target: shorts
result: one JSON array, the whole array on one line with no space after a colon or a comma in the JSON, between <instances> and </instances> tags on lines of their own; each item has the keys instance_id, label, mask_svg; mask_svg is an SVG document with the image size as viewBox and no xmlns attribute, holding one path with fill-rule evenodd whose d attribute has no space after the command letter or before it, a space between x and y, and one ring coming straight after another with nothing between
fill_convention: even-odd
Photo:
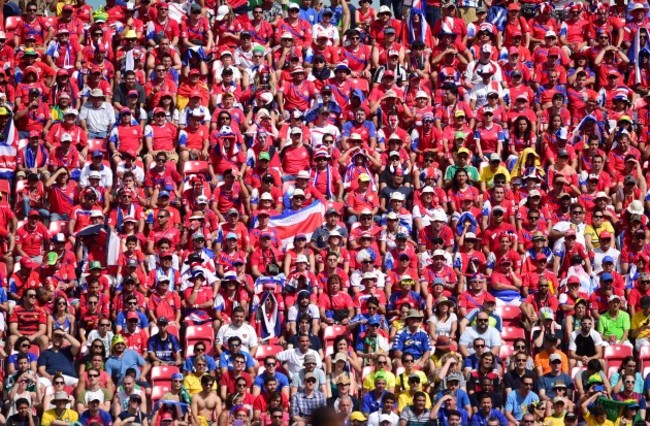
<instances>
[{"instance_id":1,"label":"shorts","mask_svg":"<svg viewBox=\"0 0 650 426\"><path fill-rule=\"evenodd\" d=\"M158 150L154 150L146 154L145 157L150 157L154 160L158 153L164 152L167 156L167 160L170 161L174 161L172 162L178 163L179 159L179 154L175 151Z\"/></svg>"}]
</instances>

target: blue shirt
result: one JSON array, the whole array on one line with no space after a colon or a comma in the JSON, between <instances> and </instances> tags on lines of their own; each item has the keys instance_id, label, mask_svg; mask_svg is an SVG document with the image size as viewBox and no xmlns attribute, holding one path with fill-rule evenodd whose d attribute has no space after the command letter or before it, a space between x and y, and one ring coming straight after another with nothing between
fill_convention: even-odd
<instances>
[{"instance_id":1,"label":"blue shirt","mask_svg":"<svg viewBox=\"0 0 650 426\"><path fill-rule=\"evenodd\" d=\"M136 379L140 379L140 368L144 366L146 362L143 357L139 355L136 351L130 349L126 349L120 357L112 355L105 361L105 371L113 378L117 378L117 382L121 383L126 373L127 369L134 368L136 373Z\"/></svg>"},{"instance_id":2,"label":"blue shirt","mask_svg":"<svg viewBox=\"0 0 650 426\"><path fill-rule=\"evenodd\" d=\"M546 374L542 376L539 380L538 385L538 389L544 389L547 396L552 400L555 396L555 392L553 389L555 382L562 382L566 385L569 390L574 388L573 382L571 378L567 373L561 373L557 376L553 376L550 374Z\"/></svg>"},{"instance_id":3,"label":"blue shirt","mask_svg":"<svg viewBox=\"0 0 650 426\"><path fill-rule=\"evenodd\" d=\"M493 408L490 412L488 416L484 416L481 411L478 412L473 415L471 421L471 426L487 426L488 419L493 417L499 420L500 426L508 426L509 422L508 421L502 412L498 410Z\"/></svg>"},{"instance_id":4,"label":"blue shirt","mask_svg":"<svg viewBox=\"0 0 650 426\"><path fill-rule=\"evenodd\" d=\"M87 426L94 422L98 422L104 426L112 426L112 418L110 414L100 408L97 416L92 416L89 410L84 411L79 417L79 422L85 426Z\"/></svg>"},{"instance_id":5,"label":"blue shirt","mask_svg":"<svg viewBox=\"0 0 650 426\"><path fill-rule=\"evenodd\" d=\"M413 333L409 331L408 327L404 327L397 335L392 349L402 352L404 354L410 354L416 359L420 359L426 352L431 350L431 348L428 333L420 328Z\"/></svg>"},{"instance_id":6,"label":"blue shirt","mask_svg":"<svg viewBox=\"0 0 650 426\"><path fill-rule=\"evenodd\" d=\"M301 6L300 8L299 15L300 18L305 20L309 22L309 23L312 27L317 23L319 22L318 16L318 12L314 9L310 7L306 8L305 8Z\"/></svg>"},{"instance_id":7,"label":"blue shirt","mask_svg":"<svg viewBox=\"0 0 650 426\"><path fill-rule=\"evenodd\" d=\"M279 372L275 372L275 376L277 384L277 390L280 391L284 388L289 386L289 382L287 376ZM268 377L266 373L262 373L256 377L254 381L254 386L261 388L262 392L266 392L264 384L266 378Z\"/></svg>"},{"instance_id":8,"label":"blue shirt","mask_svg":"<svg viewBox=\"0 0 650 426\"><path fill-rule=\"evenodd\" d=\"M149 322L146 315L143 312L137 311L139 318L140 318L138 326L142 329L146 329L149 325ZM126 316L124 311L122 311L117 314L116 319L116 325L118 325L122 327L122 328L126 328L126 320L125 316Z\"/></svg>"},{"instance_id":9,"label":"blue shirt","mask_svg":"<svg viewBox=\"0 0 650 426\"><path fill-rule=\"evenodd\" d=\"M447 408L443 407L438 411L438 417L437 415L438 422L438 426L444 426L448 425L448 419ZM469 422L469 417L467 411L459 406L455 409L461 414L461 420L460 425L467 425Z\"/></svg>"},{"instance_id":10,"label":"blue shirt","mask_svg":"<svg viewBox=\"0 0 650 426\"><path fill-rule=\"evenodd\" d=\"M511 412L513 416L516 420L520 421L527 412L527 408L531 403L539 401L538 395L531 391L524 397L521 396L518 390L512 390L507 396L506 400L505 409L506 412Z\"/></svg>"},{"instance_id":11,"label":"blue shirt","mask_svg":"<svg viewBox=\"0 0 650 426\"><path fill-rule=\"evenodd\" d=\"M147 344L147 348L149 352L153 352L162 362L169 362L177 360L176 359L175 353L182 351L182 349L177 337L168 333L167 338L163 341L158 333L149 338Z\"/></svg>"},{"instance_id":12,"label":"blue shirt","mask_svg":"<svg viewBox=\"0 0 650 426\"><path fill-rule=\"evenodd\" d=\"M380 410L382 406L382 402L383 398L387 391L383 391L380 397L377 399L375 389L373 391L366 393L362 399L361 410L366 415L375 411Z\"/></svg>"},{"instance_id":13,"label":"blue shirt","mask_svg":"<svg viewBox=\"0 0 650 426\"><path fill-rule=\"evenodd\" d=\"M234 367L233 360L230 351L223 351L219 359L219 368L227 368L230 372ZM245 351L241 350L239 353L245 356L246 360L246 368L248 369L254 366L255 364L253 359L249 353Z\"/></svg>"},{"instance_id":14,"label":"blue shirt","mask_svg":"<svg viewBox=\"0 0 650 426\"><path fill-rule=\"evenodd\" d=\"M207 355L203 355L206 362L208 372L212 372L216 370L217 366L216 362L212 356ZM186 359L185 363L183 364L182 369L185 372L192 372L194 368L194 360L197 356L193 356Z\"/></svg>"},{"instance_id":15,"label":"blue shirt","mask_svg":"<svg viewBox=\"0 0 650 426\"><path fill-rule=\"evenodd\" d=\"M458 388L456 392L456 396L457 404L456 402L457 407L462 408L467 407L465 406L471 405L470 399L467 393L462 389ZM437 394L435 399L436 401L443 397L445 395L444 391L442 391Z\"/></svg>"}]
</instances>

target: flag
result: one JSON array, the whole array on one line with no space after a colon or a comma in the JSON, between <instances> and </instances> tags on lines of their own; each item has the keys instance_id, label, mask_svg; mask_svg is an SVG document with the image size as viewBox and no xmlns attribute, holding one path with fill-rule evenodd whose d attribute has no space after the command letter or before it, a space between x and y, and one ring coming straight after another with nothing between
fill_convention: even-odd
<instances>
[{"instance_id":1,"label":"flag","mask_svg":"<svg viewBox=\"0 0 650 426\"><path fill-rule=\"evenodd\" d=\"M289 211L276 216L271 217L269 223L269 227L277 231L279 238L282 242L283 249L291 246L295 235L302 233L306 235L309 240L314 231L323 224L323 219L325 211L325 205L317 200L307 207L297 211Z\"/></svg>"},{"instance_id":2,"label":"flag","mask_svg":"<svg viewBox=\"0 0 650 426\"><path fill-rule=\"evenodd\" d=\"M633 39L628 51L628 57L631 62L634 66L635 74L635 84L641 84L641 74L640 65L641 59L638 57L642 49L650 50L650 42L646 40L645 45L641 46L640 34L642 30L650 32L650 30L643 28L638 28L634 35Z\"/></svg>"},{"instance_id":3,"label":"flag","mask_svg":"<svg viewBox=\"0 0 650 426\"><path fill-rule=\"evenodd\" d=\"M92 240L86 240L99 247L103 247L103 253L106 257L103 259L94 259L102 261L103 264L108 267L118 265L118 261L120 253L120 239L116 233L106 224L99 224L97 225L90 225L80 230L75 236L78 242L80 241L80 237L93 237Z\"/></svg>"}]
</instances>

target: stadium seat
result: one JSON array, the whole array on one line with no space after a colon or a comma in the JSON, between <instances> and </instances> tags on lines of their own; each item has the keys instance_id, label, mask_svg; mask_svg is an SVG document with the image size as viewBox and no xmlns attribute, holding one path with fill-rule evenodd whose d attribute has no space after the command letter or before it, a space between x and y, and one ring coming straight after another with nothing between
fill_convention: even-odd
<instances>
[{"instance_id":1,"label":"stadium seat","mask_svg":"<svg viewBox=\"0 0 650 426\"><path fill-rule=\"evenodd\" d=\"M514 349L512 345L506 344L502 344L499 349L499 359L504 360L514 354Z\"/></svg>"},{"instance_id":2,"label":"stadium seat","mask_svg":"<svg viewBox=\"0 0 650 426\"><path fill-rule=\"evenodd\" d=\"M103 139L89 139L88 142L88 151L90 156L93 151L99 150L104 152L105 154L106 150L106 141Z\"/></svg>"},{"instance_id":3,"label":"stadium seat","mask_svg":"<svg viewBox=\"0 0 650 426\"><path fill-rule=\"evenodd\" d=\"M180 372L179 368L175 366L153 366L151 370L151 381L153 386L171 386L171 379L173 374Z\"/></svg>"},{"instance_id":4,"label":"stadium seat","mask_svg":"<svg viewBox=\"0 0 650 426\"><path fill-rule=\"evenodd\" d=\"M154 403L161 399L163 395L165 395L170 390L170 386L166 386L163 385L159 386L155 386L153 387L151 397L152 403Z\"/></svg>"},{"instance_id":5,"label":"stadium seat","mask_svg":"<svg viewBox=\"0 0 650 426\"><path fill-rule=\"evenodd\" d=\"M278 354L278 353L283 351L285 349L279 345L259 345L255 357L257 361L263 361L266 357Z\"/></svg>"},{"instance_id":6,"label":"stadium seat","mask_svg":"<svg viewBox=\"0 0 650 426\"><path fill-rule=\"evenodd\" d=\"M204 174L208 173L208 163L205 161L186 161L183 168L184 176L186 177L190 175Z\"/></svg>"},{"instance_id":7,"label":"stadium seat","mask_svg":"<svg viewBox=\"0 0 650 426\"><path fill-rule=\"evenodd\" d=\"M521 311L518 307L506 305L502 306L496 306L495 313L499 315L502 319L503 327L511 327L520 325L521 315Z\"/></svg>"},{"instance_id":8,"label":"stadium seat","mask_svg":"<svg viewBox=\"0 0 650 426\"><path fill-rule=\"evenodd\" d=\"M525 333L523 329L519 327L503 327L501 335L502 340L506 342L511 343L520 338L525 338Z\"/></svg>"},{"instance_id":9,"label":"stadium seat","mask_svg":"<svg viewBox=\"0 0 650 426\"><path fill-rule=\"evenodd\" d=\"M371 374L374 370L374 366L367 366L363 368L362 373L362 382L364 381L367 376Z\"/></svg>"},{"instance_id":10,"label":"stadium seat","mask_svg":"<svg viewBox=\"0 0 650 426\"><path fill-rule=\"evenodd\" d=\"M213 328L209 325L195 325L193 326L189 326L187 327L185 336L186 340L199 340L203 339L209 341L211 344L214 339L214 333Z\"/></svg>"},{"instance_id":11,"label":"stadium seat","mask_svg":"<svg viewBox=\"0 0 650 426\"><path fill-rule=\"evenodd\" d=\"M639 353L639 359L642 365L641 368L650 367L650 346L645 346L643 347L642 347ZM642 377L646 377L645 375Z\"/></svg>"},{"instance_id":12,"label":"stadium seat","mask_svg":"<svg viewBox=\"0 0 650 426\"><path fill-rule=\"evenodd\" d=\"M20 151L26 148L29 142L28 139L19 139L18 144L18 145L17 149Z\"/></svg>"},{"instance_id":13,"label":"stadium seat","mask_svg":"<svg viewBox=\"0 0 650 426\"><path fill-rule=\"evenodd\" d=\"M633 350L631 346L625 345L613 345L606 347L605 346L604 357L608 362L611 360L622 360L626 357L633 355Z\"/></svg>"},{"instance_id":14,"label":"stadium seat","mask_svg":"<svg viewBox=\"0 0 650 426\"><path fill-rule=\"evenodd\" d=\"M22 16L11 16L6 18L5 23L5 31L7 39L7 44L12 47L16 47L14 43L14 38L15 32L18 26L22 20Z\"/></svg>"},{"instance_id":15,"label":"stadium seat","mask_svg":"<svg viewBox=\"0 0 650 426\"><path fill-rule=\"evenodd\" d=\"M11 181L4 179L0 179L0 191L2 194L2 202L4 203L8 203L9 201L9 194L10 196L12 192L11 189Z\"/></svg>"},{"instance_id":16,"label":"stadium seat","mask_svg":"<svg viewBox=\"0 0 650 426\"><path fill-rule=\"evenodd\" d=\"M573 367L571 371L571 377L575 382L575 378L577 377L578 374L587 369L584 367Z\"/></svg>"},{"instance_id":17,"label":"stadium seat","mask_svg":"<svg viewBox=\"0 0 650 426\"><path fill-rule=\"evenodd\" d=\"M49 231L51 235L54 235L58 233L62 233L66 235L68 234L68 221L51 221L49 225Z\"/></svg>"},{"instance_id":18,"label":"stadium seat","mask_svg":"<svg viewBox=\"0 0 650 426\"><path fill-rule=\"evenodd\" d=\"M40 347L36 344L32 344L30 347L29 352L33 354L37 357L41 356L40 355Z\"/></svg>"}]
</instances>

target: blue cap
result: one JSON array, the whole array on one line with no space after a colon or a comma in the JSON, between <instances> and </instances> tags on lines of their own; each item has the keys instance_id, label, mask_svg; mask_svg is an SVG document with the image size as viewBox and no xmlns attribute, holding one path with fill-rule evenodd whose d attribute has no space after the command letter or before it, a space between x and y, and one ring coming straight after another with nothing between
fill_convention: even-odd
<instances>
[{"instance_id":1,"label":"blue cap","mask_svg":"<svg viewBox=\"0 0 650 426\"><path fill-rule=\"evenodd\" d=\"M368 319L368 325L380 325L381 323L380 319L375 315Z\"/></svg>"},{"instance_id":2,"label":"blue cap","mask_svg":"<svg viewBox=\"0 0 650 426\"><path fill-rule=\"evenodd\" d=\"M170 193L166 190L163 190L159 192L158 196L159 198L162 197L170 197Z\"/></svg>"},{"instance_id":3,"label":"blue cap","mask_svg":"<svg viewBox=\"0 0 650 426\"><path fill-rule=\"evenodd\" d=\"M226 236L226 239L237 239L238 241L238 237L237 234L233 232L229 232Z\"/></svg>"},{"instance_id":4,"label":"blue cap","mask_svg":"<svg viewBox=\"0 0 650 426\"><path fill-rule=\"evenodd\" d=\"M184 377L182 373L175 373L171 376L171 380L183 380L184 378Z\"/></svg>"},{"instance_id":5,"label":"blue cap","mask_svg":"<svg viewBox=\"0 0 650 426\"><path fill-rule=\"evenodd\" d=\"M92 151L91 156L94 157L103 157L104 154L103 153L101 150L94 150L96 151Z\"/></svg>"},{"instance_id":6,"label":"blue cap","mask_svg":"<svg viewBox=\"0 0 650 426\"><path fill-rule=\"evenodd\" d=\"M433 284L434 285L438 284L443 285L445 284L444 280L442 278L438 277L434 279Z\"/></svg>"},{"instance_id":7,"label":"blue cap","mask_svg":"<svg viewBox=\"0 0 650 426\"><path fill-rule=\"evenodd\" d=\"M330 8L326 8L322 10L321 14L324 15L329 14L333 16L333 10Z\"/></svg>"},{"instance_id":8,"label":"blue cap","mask_svg":"<svg viewBox=\"0 0 650 426\"><path fill-rule=\"evenodd\" d=\"M606 256L602 259L602 263L615 263L613 258L610 256Z\"/></svg>"},{"instance_id":9,"label":"blue cap","mask_svg":"<svg viewBox=\"0 0 650 426\"><path fill-rule=\"evenodd\" d=\"M613 278L612 274L608 272L605 272L601 274L600 279L601 283L603 281L612 281L613 279Z\"/></svg>"}]
</instances>

